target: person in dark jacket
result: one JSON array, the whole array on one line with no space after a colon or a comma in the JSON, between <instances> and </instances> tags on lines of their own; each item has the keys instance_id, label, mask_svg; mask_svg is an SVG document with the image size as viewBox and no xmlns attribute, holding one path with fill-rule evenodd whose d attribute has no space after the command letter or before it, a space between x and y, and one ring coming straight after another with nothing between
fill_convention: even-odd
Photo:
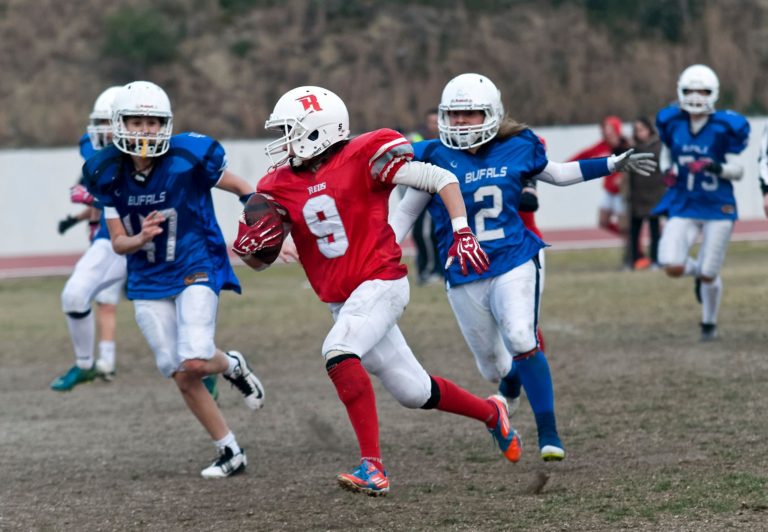
<instances>
[{"instance_id":1,"label":"person in dark jacket","mask_svg":"<svg viewBox=\"0 0 768 532\"><path fill-rule=\"evenodd\" d=\"M660 238L660 223L659 216L652 215L651 211L660 200L666 189L662 173L658 169L649 176L643 176L631 171L628 171L625 189L627 202L627 214L629 222L629 237L627 243L627 255L630 259L629 264L635 269L644 269L650 266L658 268L658 246ZM639 153L646 152L654 154L654 159L658 161L661 148L661 142L651 121L645 117L638 117L633 124L633 137L635 150ZM647 220L650 236L649 254L642 254L641 234L643 223Z\"/></svg>"}]
</instances>

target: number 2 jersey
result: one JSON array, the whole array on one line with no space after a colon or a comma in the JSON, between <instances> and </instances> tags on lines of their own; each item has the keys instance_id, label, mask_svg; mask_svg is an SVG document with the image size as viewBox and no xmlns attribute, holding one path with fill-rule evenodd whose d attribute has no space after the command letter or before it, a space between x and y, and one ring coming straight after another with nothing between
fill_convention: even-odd
<instances>
[{"instance_id":1,"label":"number 2 jersey","mask_svg":"<svg viewBox=\"0 0 768 532\"><path fill-rule=\"evenodd\" d=\"M139 234L144 217L156 210L164 214L165 220L160 226L164 231L135 253L127 255L128 278L127 293L129 299L160 299L174 296L192 284L207 285L218 294L221 289L231 289L240 292L240 287L229 261L226 244L216 220L210 189L216 185L226 167L226 157L223 147L214 139L195 133L185 133L171 137L169 152L154 159L153 167L147 177L136 173L131 157L112 146L102 149L87 160L83 168L83 175L89 189L106 208L115 208L128 235Z\"/></svg>"},{"instance_id":2,"label":"number 2 jersey","mask_svg":"<svg viewBox=\"0 0 768 532\"><path fill-rule=\"evenodd\" d=\"M661 140L670 150L672 163L677 167L677 178L675 184L668 189L652 213L676 217L700 219L737 219L737 208L731 181L707 172L691 173L686 165L700 159L707 159L723 164L727 153L739 154L746 148L750 130L749 124L745 117L732 111L717 111L709 116L706 123L698 133L693 134L690 129L690 115L675 105L662 109L657 115L656 124Z\"/></svg>"},{"instance_id":3,"label":"number 2 jersey","mask_svg":"<svg viewBox=\"0 0 768 532\"><path fill-rule=\"evenodd\" d=\"M529 128L516 135L502 140L496 139L481 146L474 155L467 151L448 148L437 139L420 142L414 145L415 159L447 169L457 176L466 207L469 225L490 258L490 267L487 273L477 274L470 268L468 276L463 275L455 264L446 270L446 279L451 287L503 274L531 259L546 245L539 237L525 227L517 211L524 178L535 176L543 171L548 162L544 147L538 137ZM427 207L435 223L435 234L441 260L445 263L448 251L453 241L453 232L450 218L440 197L435 194Z\"/></svg>"},{"instance_id":4,"label":"number 2 jersey","mask_svg":"<svg viewBox=\"0 0 768 532\"><path fill-rule=\"evenodd\" d=\"M375 279L390 280L399 279L407 275L407 268L401 261L401 249L388 222L389 197L395 186L391 181L400 166L412 158L412 147L404 137L393 130L381 129L353 138L340 147L314 172L285 165L268 174L258 182L257 191L268 195L287 210L292 226L291 231L303 268L312 287L322 301L330 303L344 302L359 285L366 281Z\"/></svg>"}]
</instances>

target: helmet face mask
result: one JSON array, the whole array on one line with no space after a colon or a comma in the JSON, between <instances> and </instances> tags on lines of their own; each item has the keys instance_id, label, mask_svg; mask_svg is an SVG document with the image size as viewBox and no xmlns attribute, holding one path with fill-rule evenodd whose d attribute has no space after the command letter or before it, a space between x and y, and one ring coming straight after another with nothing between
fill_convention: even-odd
<instances>
[{"instance_id":1,"label":"helmet face mask","mask_svg":"<svg viewBox=\"0 0 768 532\"><path fill-rule=\"evenodd\" d=\"M112 111L112 142L123 152L130 155L142 157L156 157L162 155L168 151L172 134L172 121L173 117L169 100L163 89L153 83L144 81L137 81L128 84L116 95ZM156 117L160 122L160 127L155 131L151 131L146 127L139 130L128 128L126 121L132 117Z\"/></svg>"},{"instance_id":2,"label":"helmet face mask","mask_svg":"<svg viewBox=\"0 0 768 532\"><path fill-rule=\"evenodd\" d=\"M89 124L87 127L87 133L94 149L99 150L112 143L112 130L111 125L112 107L116 94L123 88L120 86L113 86L102 92L95 101L92 112L89 116Z\"/></svg>"},{"instance_id":3,"label":"helmet face mask","mask_svg":"<svg viewBox=\"0 0 768 532\"><path fill-rule=\"evenodd\" d=\"M469 73L460 75L448 82L443 91L441 101L438 108L438 122L439 136L442 143L449 148L465 150L478 147L490 141L496 136L504 116L504 110L499 91L490 79L478 74ZM474 125L451 125L450 113L457 111L481 111L485 114L482 124Z\"/></svg>"},{"instance_id":4,"label":"helmet face mask","mask_svg":"<svg viewBox=\"0 0 768 532\"><path fill-rule=\"evenodd\" d=\"M347 139L350 134L348 112L343 101L331 91L320 87L304 86L289 91L278 100L269 118L265 123L265 129L279 131L283 136L268 144L265 149L273 168L280 166L290 160L295 167L321 154L333 145Z\"/></svg>"},{"instance_id":5,"label":"helmet face mask","mask_svg":"<svg viewBox=\"0 0 768 532\"><path fill-rule=\"evenodd\" d=\"M713 70L705 65L698 64L690 66L683 71L678 81L677 90L680 108L691 114L710 114L715 112L715 104L719 96L719 81Z\"/></svg>"}]
</instances>

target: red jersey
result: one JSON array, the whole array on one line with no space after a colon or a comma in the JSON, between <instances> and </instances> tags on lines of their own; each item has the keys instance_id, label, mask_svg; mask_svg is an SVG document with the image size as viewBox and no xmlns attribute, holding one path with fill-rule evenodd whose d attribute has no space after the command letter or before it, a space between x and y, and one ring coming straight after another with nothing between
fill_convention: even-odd
<instances>
[{"instance_id":1,"label":"red jersey","mask_svg":"<svg viewBox=\"0 0 768 532\"><path fill-rule=\"evenodd\" d=\"M518 213L525 227L531 231L539 237L539 238L543 239L543 235L537 226L535 220L535 216L534 212L526 211L519 211Z\"/></svg>"},{"instance_id":2,"label":"red jersey","mask_svg":"<svg viewBox=\"0 0 768 532\"><path fill-rule=\"evenodd\" d=\"M574 161L582 159L608 157L614 153L615 149L603 139L592 146L583 150L571 158L570 161ZM621 172L615 172L603 178L603 188L611 194L619 194L620 190ZM621 132L621 121L618 117L608 116L603 120L603 124L611 127L622 140L622 144L625 144Z\"/></svg>"},{"instance_id":3,"label":"red jersey","mask_svg":"<svg viewBox=\"0 0 768 532\"><path fill-rule=\"evenodd\" d=\"M295 169L288 165L282 166L259 181L257 191L268 195L287 210L292 225L291 231L301 262L311 286L323 302L344 302L362 282L375 279L392 280L407 276L407 267L401 263L401 249L388 222L389 196L394 187L392 179L397 170L413 156L412 147L404 137L394 130L382 129L364 134L349 141L320 166L316 173L306 169Z\"/></svg>"}]
</instances>

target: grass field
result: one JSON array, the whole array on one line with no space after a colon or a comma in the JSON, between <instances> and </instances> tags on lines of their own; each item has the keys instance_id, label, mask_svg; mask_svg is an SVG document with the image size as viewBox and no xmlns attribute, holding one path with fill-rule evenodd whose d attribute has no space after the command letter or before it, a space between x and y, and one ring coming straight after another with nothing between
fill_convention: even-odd
<instances>
[{"instance_id":1,"label":"grass field","mask_svg":"<svg viewBox=\"0 0 768 532\"><path fill-rule=\"evenodd\" d=\"M280 266L259 274L239 268L245 294L222 296L217 341L222 348L246 352L267 389L267 405L261 412L248 412L236 391L221 383L220 405L249 457L248 473L222 481L202 481L198 472L214 457L214 449L173 386L156 372L152 356L134 324L130 303L119 307L118 376L113 383L95 382L61 395L49 390L49 382L72 364L71 350L58 299L64 278L0 281L0 530L505 530L765 530L768 526L768 243L733 243L723 273L725 292L720 318L721 341L705 344L698 343L699 310L690 279L672 281L659 272L618 272L618 251L549 252L542 318L555 384L559 424L568 455L566 462L547 465L538 459L533 417L525 401L512 421L529 445L517 466L504 462L482 426L473 421L436 412L404 410L377 385L385 460L392 478L392 494L380 500L340 491L333 475L354 465L357 454L355 439L318 354L331 320L295 266ZM454 380L485 396L494 389L477 374L440 287L412 287L411 303L400 325L427 370Z\"/></svg>"}]
</instances>

